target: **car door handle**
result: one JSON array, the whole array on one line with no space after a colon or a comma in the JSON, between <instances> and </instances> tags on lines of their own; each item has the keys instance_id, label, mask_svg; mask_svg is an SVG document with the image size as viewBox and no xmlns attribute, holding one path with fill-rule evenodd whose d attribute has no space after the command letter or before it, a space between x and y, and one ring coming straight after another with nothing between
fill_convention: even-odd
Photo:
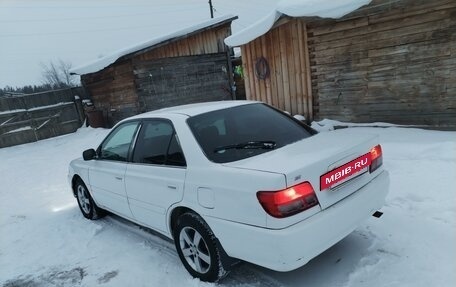
<instances>
[{"instance_id":1,"label":"car door handle","mask_svg":"<svg viewBox=\"0 0 456 287\"><path fill-rule=\"evenodd\" d=\"M120 180L122 180L124 178L116 176L115 175L115 179Z\"/></svg>"},{"instance_id":2,"label":"car door handle","mask_svg":"<svg viewBox=\"0 0 456 287\"><path fill-rule=\"evenodd\" d=\"M170 189L176 190L177 188L178 187L171 185L166 186Z\"/></svg>"}]
</instances>

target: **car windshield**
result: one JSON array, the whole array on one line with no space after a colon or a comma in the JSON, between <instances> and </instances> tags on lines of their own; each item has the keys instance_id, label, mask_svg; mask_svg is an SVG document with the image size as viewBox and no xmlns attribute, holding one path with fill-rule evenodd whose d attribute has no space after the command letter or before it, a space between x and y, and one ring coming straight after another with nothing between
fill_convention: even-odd
<instances>
[{"instance_id":1,"label":"car windshield","mask_svg":"<svg viewBox=\"0 0 456 287\"><path fill-rule=\"evenodd\" d=\"M238 106L210 112L202 114L189 118L187 122L192 132L208 159L217 163L225 163L240 160L261 154L276 149L303 139L308 137L315 133L312 129L289 116L270 107L264 104L258 103Z\"/></svg>"}]
</instances>

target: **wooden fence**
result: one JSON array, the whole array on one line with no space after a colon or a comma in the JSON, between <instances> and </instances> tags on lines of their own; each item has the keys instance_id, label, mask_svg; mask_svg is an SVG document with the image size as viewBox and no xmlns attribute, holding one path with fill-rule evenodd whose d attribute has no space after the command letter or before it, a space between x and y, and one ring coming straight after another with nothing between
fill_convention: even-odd
<instances>
[{"instance_id":1,"label":"wooden fence","mask_svg":"<svg viewBox=\"0 0 456 287\"><path fill-rule=\"evenodd\" d=\"M32 142L73 132L77 130L81 125L84 119L82 108L81 99L87 97L82 87L77 88L72 88L18 96L0 98L0 148Z\"/></svg>"}]
</instances>

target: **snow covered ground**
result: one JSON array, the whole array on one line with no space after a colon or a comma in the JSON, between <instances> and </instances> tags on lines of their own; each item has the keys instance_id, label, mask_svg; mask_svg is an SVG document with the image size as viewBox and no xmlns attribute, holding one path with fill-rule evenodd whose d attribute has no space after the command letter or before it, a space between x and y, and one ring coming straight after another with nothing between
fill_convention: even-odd
<instances>
[{"instance_id":1,"label":"snow covered ground","mask_svg":"<svg viewBox=\"0 0 456 287\"><path fill-rule=\"evenodd\" d=\"M108 132L103 129L83 128L72 134L25 145L0 149L0 286L197 286L211 285L191 278L181 264L171 243L114 216L108 216L98 221L87 221L81 214L67 184L67 167L70 160L81 155L82 150L95 146ZM300 269L286 273L273 272L247 263L241 264L219 284L223 286L348 286L456 286L456 132L444 132L395 127L381 128L357 127L355 131L380 134L383 149L385 168L390 171L391 187L386 206L381 210L385 213L380 219L370 218L354 232ZM324 120L322 130L328 130L332 123Z\"/></svg>"}]
</instances>

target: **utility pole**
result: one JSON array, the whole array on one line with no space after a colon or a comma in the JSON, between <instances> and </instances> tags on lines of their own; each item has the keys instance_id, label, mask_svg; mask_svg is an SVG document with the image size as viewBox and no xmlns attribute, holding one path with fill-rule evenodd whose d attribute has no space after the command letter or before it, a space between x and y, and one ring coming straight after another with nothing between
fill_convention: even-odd
<instances>
[{"instance_id":1,"label":"utility pole","mask_svg":"<svg viewBox=\"0 0 456 287\"><path fill-rule=\"evenodd\" d=\"M213 9L212 0L209 0L208 4L209 3L210 10L211 18L214 18L213 11Z\"/></svg>"}]
</instances>

